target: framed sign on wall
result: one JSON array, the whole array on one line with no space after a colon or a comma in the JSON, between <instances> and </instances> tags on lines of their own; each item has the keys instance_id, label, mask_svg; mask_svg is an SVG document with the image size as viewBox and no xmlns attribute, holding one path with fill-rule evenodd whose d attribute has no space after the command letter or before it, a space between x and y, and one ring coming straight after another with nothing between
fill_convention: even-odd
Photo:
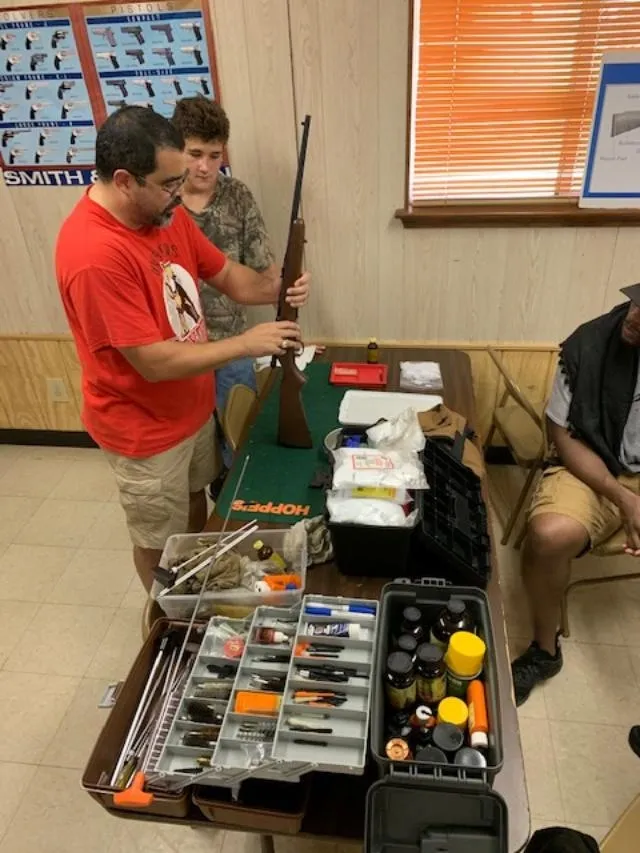
<instances>
[{"instance_id":1,"label":"framed sign on wall","mask_svg":"<svg viewBox=\"0 0 640 853\"><path fill-rule=\"evenodd\" d=\"M0 11L0 162L6 186L74 186L91 184L95 179L93 167L96 130L110 113L125 105L142 105L169 118L178 99L198 94L220 99L209 8L204 0L160 0L153 2L126 4L90 3L7 9Z\"/></svg>"}]
</instances>

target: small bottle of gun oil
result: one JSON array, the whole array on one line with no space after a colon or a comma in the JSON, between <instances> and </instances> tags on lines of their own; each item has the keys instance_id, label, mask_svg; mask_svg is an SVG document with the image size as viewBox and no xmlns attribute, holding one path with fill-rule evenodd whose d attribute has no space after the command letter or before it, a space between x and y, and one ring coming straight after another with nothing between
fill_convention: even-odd
<instances>
[{"instance_id":1,"label":"small bottle of gun oil","mask_svg":"<svg viewBox=\"0 0 640 853\"><path fill-rule=\"evenodd\" d=\"M257 554L258 559L262 562L270 561L279 568L283 569L286 568L286 563L282 557L274 551L272 547L261 540L257 540L253 543L253 547Z\"/></svg>"},{"instance_id":2,"label":"small bottle of gun oil","mask_svg":"<svg viewBox=\"0 0 640 853\"><path fill-rule=\"evenodd\" d=\"M388 655L385 677L385 684L388 703L393 709L402 711L414 705L416 700L416 682L412 659L408 653L397 651Z\"/></svg>"},{"instance_id":3,"label":"small bottle of gun oil","mask_svg":"<svg viewBox=\"0 0 640 853\"><path fill-rule=\"evenodd\" d=\"M462 599L451 597L446 606L441 612L430 633L430 642L441 647L446 651L451 636L458 631L468 631L473 633L475 629L473 619Z\"/></svg>"},{"instance_id":4,"label":"small bottle of gun oil","mask_svg":"<svg viewBox=\"0 0 640 853\"><path fill-rule=\"evenodd\" d=\"M412 606L407 606L402 612L402 622L400 628L400 634L408 634L414 637L419 644L422 640L425 631L422 626L422 614L419 608Z\"/></svg>"},{"instance_id":5,"label":"small bottle of gun oil","mask_svg":"<svg viewBox=\"0 0 640 853\"><path fill-rule=\"evenodd\" d=\"M379 348L376 339L372 338L369 342L367 349L367 363L372 364L377 364L379 360Z\"/></svg>"}]
</instances>

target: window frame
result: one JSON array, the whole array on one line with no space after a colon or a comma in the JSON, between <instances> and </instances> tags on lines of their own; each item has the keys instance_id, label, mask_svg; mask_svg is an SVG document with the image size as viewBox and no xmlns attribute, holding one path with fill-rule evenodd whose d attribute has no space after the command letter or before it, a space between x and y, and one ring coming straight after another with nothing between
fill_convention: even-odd
<instances>
[{"instance_id":1,"label":"window frame","mask_svg":"<svg viewBox=\"0 0 640 853\"><path fill-rule=\"evenodd\" d=\"M472 201L436 201L411 204L409 200L410 166L411 161L412 105L414 50L414 0L408 0L408 50L404 206L395 211L394 217L402 222L404 228L463 227L522 227L555 226L640 226L640 208L604 209L578 207L578 198L500 200Z\"/></svg>"}]
</instances>

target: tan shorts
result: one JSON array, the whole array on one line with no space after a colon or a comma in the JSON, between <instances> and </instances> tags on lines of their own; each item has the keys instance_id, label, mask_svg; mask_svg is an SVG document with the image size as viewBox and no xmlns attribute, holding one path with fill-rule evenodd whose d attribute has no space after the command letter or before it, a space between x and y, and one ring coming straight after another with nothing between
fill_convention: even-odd
<instances>
[{"instance_id":1,"label":"tan shorts","mask_svg":"<svg viewBox=\"0 0 640 853\"><path fill-rule=\"evenodd\" d=\"M592 489L561 466L551 466L544 471L532 500L529 512L529 518L551 512L570 517L582 525L586 530L590 538L591 548L595 548L611 537L622 527L619 509L606 498L598 496ZM640 494L640 475L624 474L617 480L635 494Z\"/></svg>"},{"instance_id":2,"label":"tan shorts","mask_svg":"<svg viewBox=\"0 0 640 853\"><path fill-rule=\"evenodd\" d=\"M132 542L141 548L162 550L169 535L188 532L190 494L200 492L214 479L219 467L218 458L219 452L213 419L210 419L200 431L170 450L145 459L135 459L104 451L108 460L114 471Z\"/></svg>"}]
</instances>

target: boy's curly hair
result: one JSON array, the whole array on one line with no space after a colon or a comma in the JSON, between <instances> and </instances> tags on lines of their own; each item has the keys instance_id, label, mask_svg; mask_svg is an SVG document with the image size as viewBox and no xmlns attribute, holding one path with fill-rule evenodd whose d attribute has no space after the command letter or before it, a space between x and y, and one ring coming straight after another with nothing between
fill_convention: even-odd
<instances>
[{"instance_id":1,"label":"boy's curly hair","mask_svg":"<svg viewBox=\"0 0 640 853\"><path fill-rule=\"evenodd\" d=\"M205 142L211 142L218 141L226 144L229 138L230 128L229 119L220 104L201 95L181 99L177 104L171 120L174 127L181 132L184 138L197 138Z\"/></svg>"}]
</instances>

